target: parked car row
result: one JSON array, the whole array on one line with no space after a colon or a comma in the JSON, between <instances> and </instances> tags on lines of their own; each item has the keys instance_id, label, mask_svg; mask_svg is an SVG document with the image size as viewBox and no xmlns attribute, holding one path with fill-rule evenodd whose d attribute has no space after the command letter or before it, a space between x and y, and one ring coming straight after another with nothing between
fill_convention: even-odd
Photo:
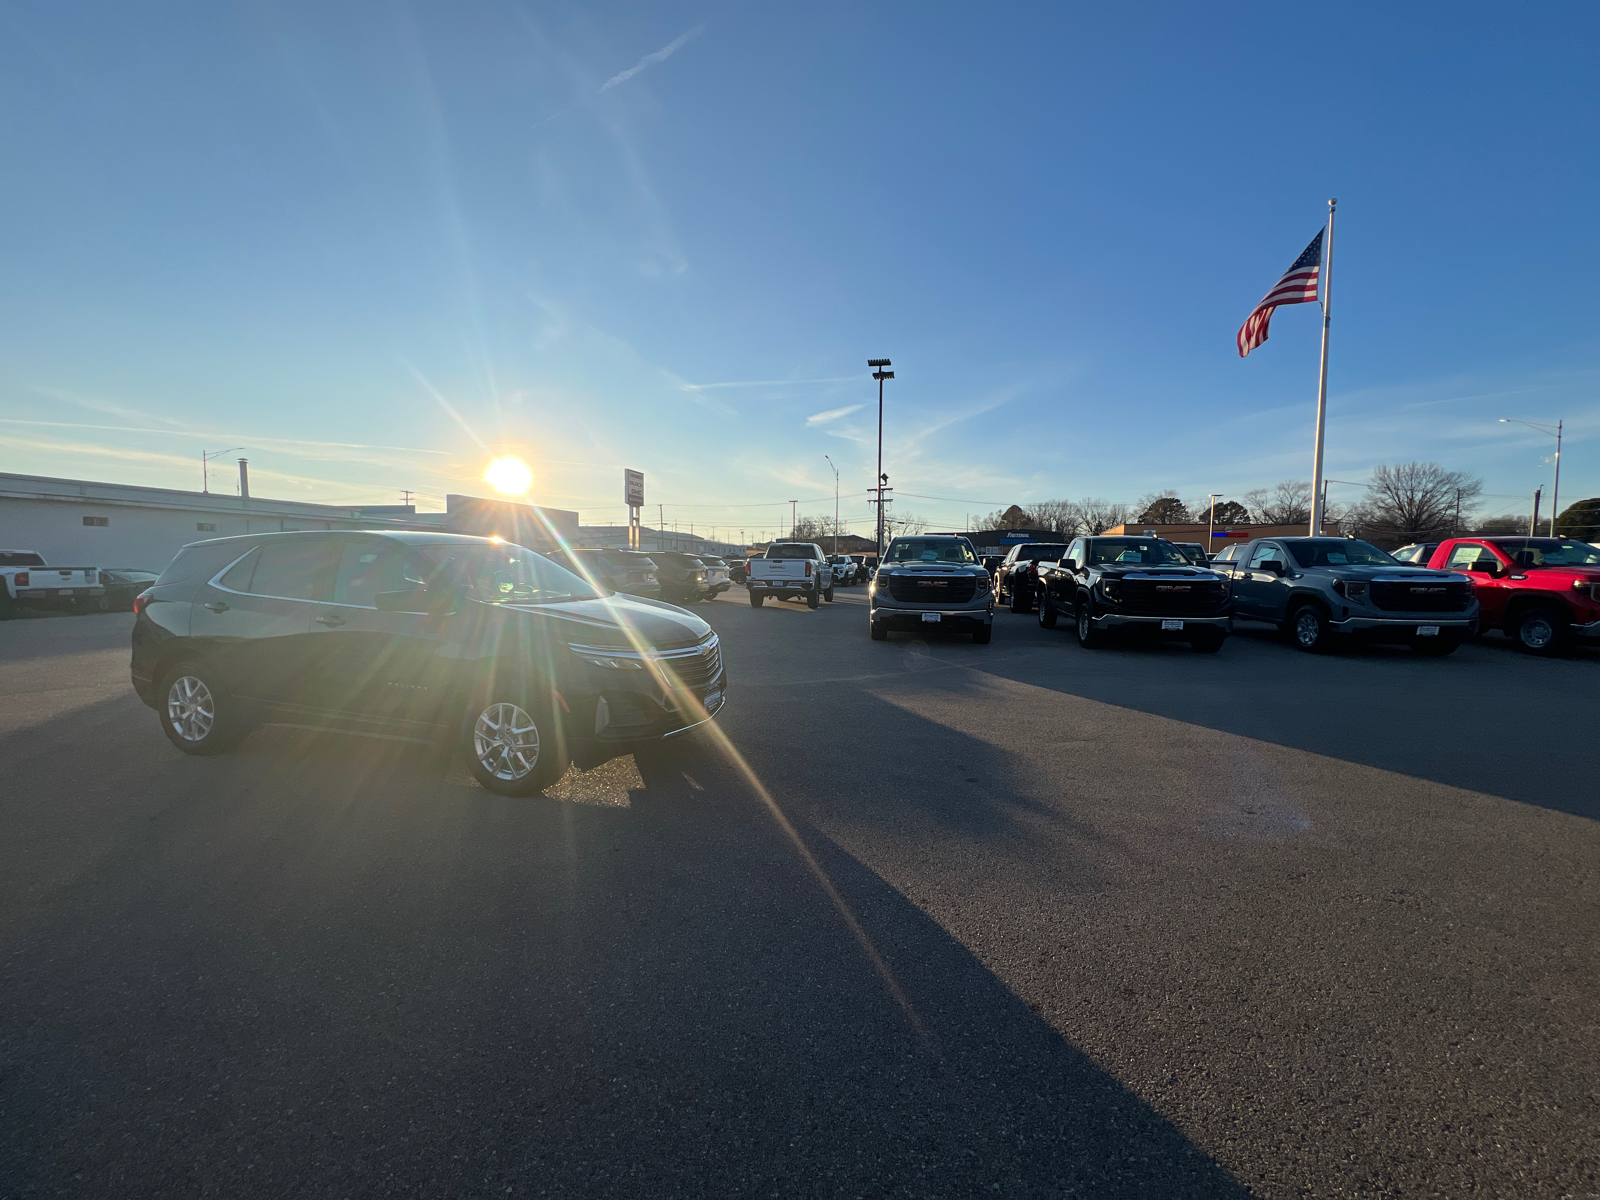
<instances>
[{"instance_id":1,"label":"parked car row","mask_svg":"<svg viewBox=\"0 0 1600 1200\"><path fill-rule=\"evenodd\" d=\"M1525 652L1550 655L1582 641L1600 645L1600 548L1570 539L1526 537L1460 538L1408 548L1405 561L1362 540L1334 537L1278 537L1233 544L1208 562L1201 548L1154 537L1114 536L1080 537L1066 543L1019 543L998 559L980 559L964 536L897 538L890 546L870 590L872 638L933 625L971 629L984 642L996 600L1016 612L1035 611L1046 629L1065 619L1083 647L1097 647L1118 634L1184 641L1203 654L1219 651L1238 618L1273 624L1301 650L1320 654L1352 639L1406 643L1422 655L1447 656L1474 634L1502 630Z\"/></svg>"},{"instance_id":2,"label":"parked car row","mask_svg":"<svg viewBox=\"0 0 1600 1200\"><path fill-rule=\"evenodd\" d=\"M155 582L158 573L132 568L73 567L48 565L44 557L36 552L20 550L0 550L0 619L7 619L23 609L62 610L77 613L131 610L134 596Z\"/></svg>"},{"instance_id":3,"label":"parked car row","mask_svg":"<svg viewBox=\"0 0 1600 1200\"><path fill-rule=\"evenodd\" d=\"M675 551L636 551L586 548L572 548L550 552L545 557L605 590L678 604L690 604L714 598L732 586L729 564L720 557Z\"/></svg>"}]
</instances>

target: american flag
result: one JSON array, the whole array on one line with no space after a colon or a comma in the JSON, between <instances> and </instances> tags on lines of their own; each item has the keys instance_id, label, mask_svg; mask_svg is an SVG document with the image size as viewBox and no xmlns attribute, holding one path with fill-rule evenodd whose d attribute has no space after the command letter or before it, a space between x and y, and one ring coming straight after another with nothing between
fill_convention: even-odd
<instances>
[{"instance_id":1,"label":"american flag","mask_svg":"<svg viewBox=\"0 0 1600 1200\"><path fill-rule=\"evenodd\" d=\"M1274 310L1279 305L1318 301L1324 231L1319 232L1288 270L1255 308L1239 331L1237 341L1240 357L1247 356L1250 351L1268 340L1268 327Z\"/></svg>"}]
</instances>

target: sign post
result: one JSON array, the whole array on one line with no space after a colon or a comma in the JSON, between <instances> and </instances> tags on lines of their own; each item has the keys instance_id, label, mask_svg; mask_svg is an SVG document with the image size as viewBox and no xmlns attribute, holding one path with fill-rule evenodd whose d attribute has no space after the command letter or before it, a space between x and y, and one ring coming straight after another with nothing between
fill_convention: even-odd
<instances>
[{"instance_id":1,"label":"sign post","mask_svg":"<svg viewBox=\"0 0 1600 1200\"><path fill-rule=\"evenodd\" d=\"M644 504L644 473L625 468L624 479L625 503L629 510L628 535L628 547L633 550L641 550L641 522L640 511Z\"/></svg>"}]
</instances>

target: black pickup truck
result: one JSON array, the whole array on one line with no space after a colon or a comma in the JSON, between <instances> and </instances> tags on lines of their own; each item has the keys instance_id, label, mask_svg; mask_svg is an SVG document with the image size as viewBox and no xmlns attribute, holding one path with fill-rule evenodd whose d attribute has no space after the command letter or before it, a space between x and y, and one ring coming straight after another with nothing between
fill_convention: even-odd
<instances>
[{"instance_id":1,"label":"black pickup truck","mask_svg":"<svg viewBox=\"0 0 1600 1200\"><path fill-rule=\"evenodd\" d=\"M1212 654L1221 648L1232 628L1232 600L1230 584L1216 572L1195 566L1173 543L1157 537L1097 536L1074 539L1059 562L1038 563L1038 619L1042 627L1053 628L1063 613L1073 622L1079 644L1092 649L1113 632L1189 642L1196 651Z\"/></svg>"},{"instance_id":2,"label":"black pickup truck","mask_svg":"<svg viewBox=\"0 0 1600 1200\"><path fill-rule=\"evenodd\" d=\"M1046 562L1057 562L1067 550L1065 543L1026 543L1011 547L1006 556L992 572L997 602L1008 604L1013 613L1026 613L1033 607L1040 566Z\"/></svg>"}]
</instances>

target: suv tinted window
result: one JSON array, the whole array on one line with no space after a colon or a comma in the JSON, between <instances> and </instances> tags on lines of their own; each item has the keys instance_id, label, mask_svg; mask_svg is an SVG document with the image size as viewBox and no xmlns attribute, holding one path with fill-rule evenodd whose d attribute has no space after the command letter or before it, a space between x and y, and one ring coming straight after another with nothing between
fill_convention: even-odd
<instances>
[{"instance_id":1,"label":"suv tinted window","mask_svg":"<svg viewBox=\"0 0 1600 1200\"><path fill-rule=\"evenodd\" d=\"M376 543L358 541L346 543L341 552L332 599L334 603L376 608L375 596L381 592L406 590L422 580L422 571L408 570L405 556L397 549Z\"/></svg>"},{"instance_id":2,"label":"suv tinted window","mask_svg":"<svg viewBox=\"0 0 1600 1200\"><path fill-rule=\"evenodd\" d=\"M257 551L255 568L248 591L257 595L290 599L318 599L324 593L334 562L333 546L327 539L296 539L270 542Z\"/></svg>"}]
</instances>

